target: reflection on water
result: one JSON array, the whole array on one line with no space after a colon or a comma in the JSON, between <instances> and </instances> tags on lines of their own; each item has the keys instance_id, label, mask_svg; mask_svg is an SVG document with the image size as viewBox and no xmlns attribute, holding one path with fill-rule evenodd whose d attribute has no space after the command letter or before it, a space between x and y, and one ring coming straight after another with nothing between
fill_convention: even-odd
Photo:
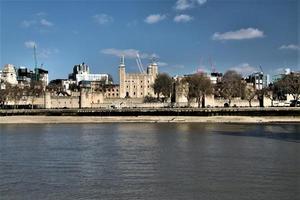
<instances>
[{"instance_id":1,"label":"reflection on water","mask_svg":"<svg viewBox=\"0 0 300 200\"><path fill-rule=\"evenodd\" d=\"M0 199L277 199L284 200L299 197L298 187L300 171L299 160L300 124L273 124L265 125L243 124L200 124L196 123L170 124L150 124L118 123L120 124L40 125L0 125Z\"/></svg>"}]
</instances>

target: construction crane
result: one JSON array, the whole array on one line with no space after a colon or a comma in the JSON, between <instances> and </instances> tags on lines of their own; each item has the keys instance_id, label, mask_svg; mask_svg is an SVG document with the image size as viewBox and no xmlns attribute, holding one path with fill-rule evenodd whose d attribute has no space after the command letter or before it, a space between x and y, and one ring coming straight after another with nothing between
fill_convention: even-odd
<instances>
[{"instance_id":1,"label":"construction crane","mask_svg":"<svg viewBox=\"0 0 300 200\"><path fill-rule=\"evenodd\" d=\"M145 72L140 56L138 52L136 55L136 62L138 66L140 73L145 73Z\"/></svg>"},{"instance_id":2,"label":"construction crane","mask_svg":"<svg viewBox=\"0 0 300 200\"><path fill-rule=\"evenodd\" d=\"M37 68L37 62L36 49L36 45L33 46L34 60L35 68Z\"/></svg>"},{"instance_id":3,"label":"construction crane","mask_svg":"<svg viewBox=\"0 0 300 200\"><path fill-rule=\"evenodd\" d=\"M214 73L216 72L216 69L214 65L211 57L210 56L209 60L211 67L211 72Z\"/></svg>"},{"instance_id":4,"label":"construction crane","mask_svg":"<svg viewBox=\"0 0 300 200\"><path fill-rule=\"evenodd\" d=\"M260 70L263 74L264 72L262 68L260 64L259 66Z\"/></svg>"},{"instance_id":5,"label":"construction crane","mask_svg":"<svg viewBox=\"0 0 300 200\"><path fill-rule=\"evenodd\" d=\"M36 49L36 45L33 46L34 59L35 69L34 68L35 74L35 79L37 82L39 77L38 76L38 71L37 64L38 66L37 62Z\"/></svg>"}]
</instances>

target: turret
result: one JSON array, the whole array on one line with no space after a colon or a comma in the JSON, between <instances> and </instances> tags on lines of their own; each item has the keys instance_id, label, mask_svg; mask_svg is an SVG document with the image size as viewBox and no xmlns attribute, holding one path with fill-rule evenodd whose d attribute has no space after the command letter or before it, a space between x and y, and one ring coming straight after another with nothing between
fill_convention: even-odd
<instances>
[{"instance_id":1,"label":"turret","mask_svg":"<svg viewBox=\"0 0 300 200\"><path fill-rule=\"evenodd\" d=\"M126 94L125 89L126 86L125 85L126 74L125 67L125 58L123 54L120 59L119 70L119 77L120 85L119 83L120 87L120 98L124 98Z\"/></svg>"}]
</instances>

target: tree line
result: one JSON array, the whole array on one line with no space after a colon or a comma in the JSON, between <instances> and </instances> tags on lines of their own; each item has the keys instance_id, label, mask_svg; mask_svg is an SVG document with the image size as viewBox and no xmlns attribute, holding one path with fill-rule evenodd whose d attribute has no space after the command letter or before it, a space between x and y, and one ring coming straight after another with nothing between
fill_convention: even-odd
<instances>
[{"instance_id":1,"label":"tree line","mask_svg":"<svg viewBox=\"0 0 300 200\"><path fill-rule=\"evenodd\" d=\"M165 73L158 74L153 85L154 92L157 96L156 99L149 97L145 97L145 102L163 102L170 98L175 96L175 91L185 95L188 101L188 106L193 99L198 105L198 107L205 107L205 95L211 95L228 100L228 106L230 106L233 99L238 97L248 101L250 108L252 100L256 98L261 100L264 97L270 98L272 102L276 99L285 99L287 94L293 95L294 101L298 101L300 97L300 74L294 73L284 75L273 83L262 89L258 90L253 87L255 86L249 87L243 78L242 75L232 70L228 70L223 76L221 81L214 84L212 84L210 79L205 73L199 73L184 77L180 79L176 80Z\"/></svg>"}]
</instances>

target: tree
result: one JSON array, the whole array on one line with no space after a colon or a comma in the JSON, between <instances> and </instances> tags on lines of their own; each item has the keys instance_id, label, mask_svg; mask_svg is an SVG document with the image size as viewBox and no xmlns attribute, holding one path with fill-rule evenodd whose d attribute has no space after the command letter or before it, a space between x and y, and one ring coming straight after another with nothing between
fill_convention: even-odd
<instances>
[{"instance_id":1,"label":"tree","mask_svg":"<svg viewBox=\"0 0 300 200\"><path fill-rule=\"evenodd\" d=\"M61 84L54 82L50 82L46 88L47 91L54 92L60 92L64 90Z\"/></svg>"},{"instance_id":2,"label":"tree","mask_svg":"<svg viewBox=\"0 0 300 200\"><path fill-rule=\"evenodd\" d=\"M242 80L242 76L235 71L229 70L224 75L222 79L222 81L220 85L220 95L229 101L229 106L230 106L232 99L236 97L242 97L243 94L245 90L245 85Z\"/></svg>"},{"instance_id":3,"label":"tree","mask_svg":"<svg viewBox=\"0 0 300 200\"><path fill-rule=\"evenodd\" d=\"M202 107L206 106L205 105L204 98L205 100L205 95L211 94L213 92L213 88L210 80L207 76L202 73L198 74L195 74L189 77L186 77L186 80L185 80L188 84L188 101L189 101L193 98L195 98L197 103L198 103L198 108L200 108L202 102Z\"/></svg>"},{"instance_id":4,"label":"tree","mask_svg":"<svg viewBox=\"0 0 300 200\"><path fill-rule=\"evenodd\" d=\"M12 107L16 108L19 106L16 104L20 101L23 96L24 91L23 91L22 87L21 89L18 85L10 86L12 85L7 85L6 88L8 93L7 97L7 101L12 101L14 102L14 106Z\"/></svg>"},{"instance_id":5,"label":"tree","mask_svg":"<svg viewBox=\"0 0 300 200\"><path fill-rule=\"evenodd\" d=\"M300 73L291 73L287 75L285 75L280 79L274 83L276 88L277 86L279 90L280 91L285 95L287 94L291 94L293 97L295 101L297 101L299 100L300 92Z\"/></svg>"},{"instance_id":6,"label":"tree","mask_svg":"<svg viewBox=\"0 0 300 200\"><path fill-rule=\"evenodd\" d=\"M31 97L31 108L33 108L35 99L43 94L44 90L44 87L43 82L39 81L33 81L33 79L30 83L29 87L25 88L25 91L28 97Z\"/></svg>"},{"instance_id":7,"label":"tree","mask_svg":"<svg viewBox=\"0 0 300 200\"><path fill-rule=\"evenodd\" d=\"M274 94L276 89L275 90L274 84L270 84L269 86L264 88L260 90L257 90L257 96L260 101L260 106L264 106L263 103L263 101L264 97L265 97L271 100L271 106L273 107L274 98Z\"/></svg>"},{"instance_id":8,"label":"tree","mask_svg":"<svg viewBox=\"0 0 300 200\"><path fill-rule=\"evenodd\" d=\"M108 82L109 84L113 84L113 78L111 74L108 74Z\"/></svg>"},{"instance_id":9,"label":"tree","mask_svg":"<svg viewBox=\"0 0 300 200\"><path fill-rule=\"evenodd\" d=\"M7 102L9 95L9 88L12 86L8 83L3 81L2 84L6 86L2 89L0 87L0 105L3 109L4 107L6 102Z\"/></svg>"},{"instance_id":10,"label":"tree","mask_svg":"<svg viewBox=\"0 0 300 200\"><path fill-rule=\"evenodd\" d=\"M172 78L167 74L165 73L161 73L163 74L158 74L153 85L154 93L157 94L157 98L158 100L160 99L160 95L163 95L165 98L166 99L170 97L171 95L172 90L173 82Z\"/></svg>"},{"instance_id":11,"label":"tree","mask_svg":"<svg viewBox=\"0 0 300 200\"><path fill-rule=\"evenodd\" d=\"M76 83L73 83L69 84L69 90L72 91L78 91L79 89L78 85Z\"/></svg>"},{"instance_id":12,"label":"tree","mask_svg":"<svg viewBox=\"0 0 300 200\"><path fill-rule=\"evenodd\" d=\"M246 87L244 92L245 94L244 93L245 98L249 103L249 107L252 107L252 103L251 105L252 100L256 97L254 96L257 96L257 91L252 87Z\"/></svg>"}]
</instances>

